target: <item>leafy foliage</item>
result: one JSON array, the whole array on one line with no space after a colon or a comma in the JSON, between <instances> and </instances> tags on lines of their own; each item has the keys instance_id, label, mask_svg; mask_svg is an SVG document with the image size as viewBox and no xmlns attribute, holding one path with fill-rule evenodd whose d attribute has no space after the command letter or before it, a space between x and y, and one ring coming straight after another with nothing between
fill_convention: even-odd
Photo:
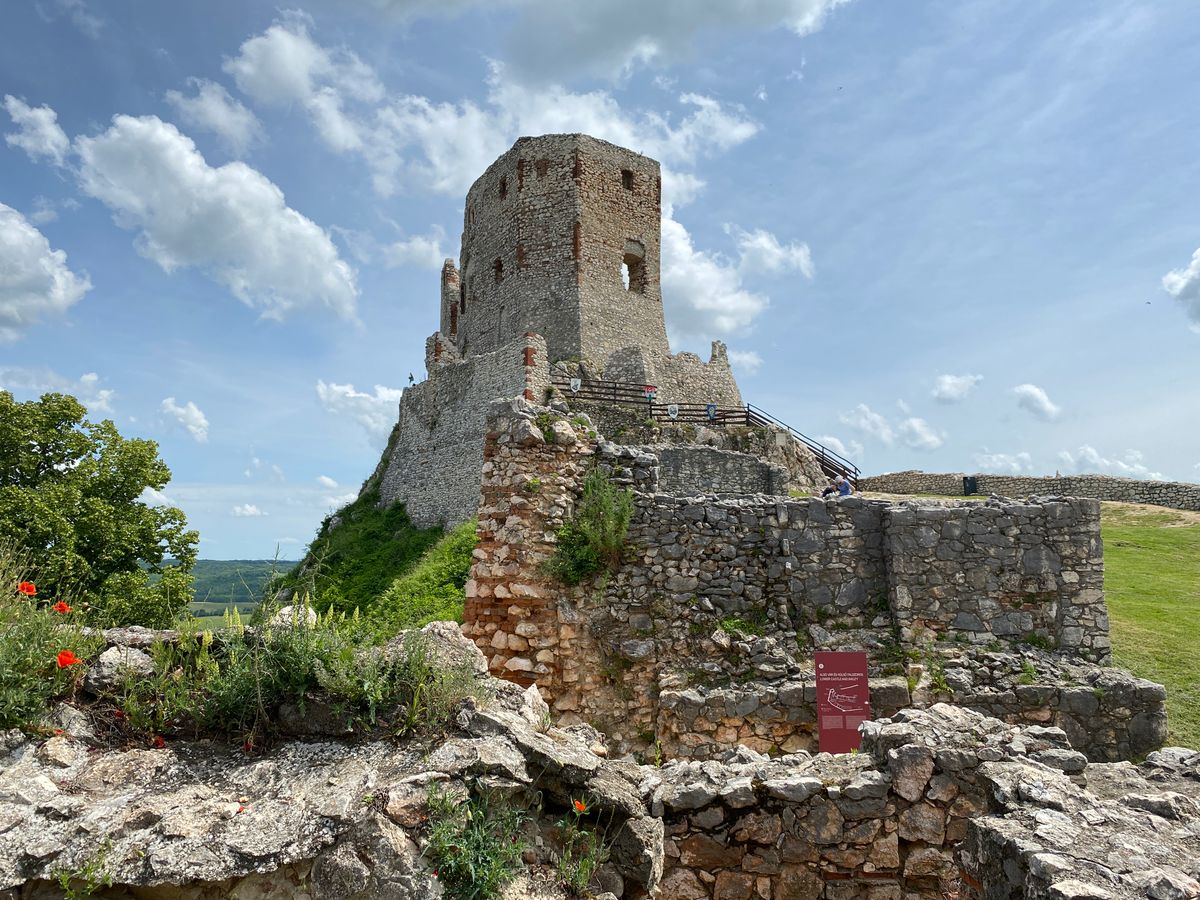
<instances>
[{"instance_id":1,"label":"leafy foliage","mask_svg":"<svg viewBox=\"0 0 1200 900\"><path fill-rule=\"evenodd\" d=\"M357 608L365 610L441 536L440 528L421 529L412 525L401 503L380 508L379 490L372 488L324 521L304 560L274 586L310 595L316 608L323 612L330 609L348 613Z\"/></svg>"},{"instance_id":2,"label":"leafy foliage","mask_svg":"<svg viewBox=\"0 0 1200 900\"><path fill-rule=\"evenodd\" d=\"M197 532L187 530L183 511L170 506L149 506L140 499L146 488L161 490L172 477L154 441L123 438L109 419L95 424L84 419L86 409L73 397L49 392L36 401L16 402L11 394L0 390L0 537L18 541L38 559L37 581L44 592L51 594L69 592L90 603L89 619L98 624L138 624L165 628L190 599L189 572L196 557ZM160 577L156 585L149 582L151 573Z\"/></svg>"},{"instance_id":3,"label":"leafy foliage","mask_svg":"<svg viewBox=\"0 0 1200 900\"><path fill-rule=\"evenodd\" d=\"M555 554L544 564L546 573L568 585L576 585L605 568L613 569L619 564L624 548L633 509L632 493L626 489L618 489L603 469L593 468L585 478L581 496L572 519L559 529Z\"/></svg>"},{"instance_id":4,"label":"leafy foliage","mask_svg":"<svg viewBox=\"0 0 1200 900\"><path fill-rule=\"evenodd\" d=\"M461 622L463 617L464 589L472 561L472 554L477 542L476 523L471 520L450 531L422 556L410 571L396 579L369 610L368 620L373 623L378 637L389 637L403 628L421 627L430 622L443 620Z\"/></svg>"},{"instance_id":5,"label":"leafy foliage","mask_svg":"<svg viewBox=\"0 0 1200 900\"><path fill-rule=\"evenodd\" d=\"M464 804L452 795L435 790L429 797L430 817L429 840L425 852L433 863L439 880L448 896L457 900L490 900L499 896L520 870L525 843L519 834L525 813L507 804L490 802L487 798L473 797Z\"/></svg>"}]
</instances>

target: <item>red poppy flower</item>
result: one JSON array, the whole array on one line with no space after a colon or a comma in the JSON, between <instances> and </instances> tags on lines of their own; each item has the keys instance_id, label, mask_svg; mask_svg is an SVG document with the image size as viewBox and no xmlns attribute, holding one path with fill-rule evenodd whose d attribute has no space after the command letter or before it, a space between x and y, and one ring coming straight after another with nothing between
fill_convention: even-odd
<instances>
[{"instance_id":1,"label":"red poppy flower","mask_svg":"<svg viewBox=\"0 0 1200 900\"><path fill-rule=\"evenodd\" d=\"M19 583L17 590L20 593L27 596L32 596L36 594L36 588L33 582L23 581Z\"/></svg>"},{"instance_id":2,"label":"red poppy flower","mask_svg":"<svg viewBox=\"0 0 1200 900\"><path fill-rule=\"evenodd\" d=\"M244 753L248 754L252 753L254 749L254 745L252 740L247 739L244 743L242 748Z\"/></svg>"},{"instance_id":3,"label":"red poppy flower","mask_svg":"<svg viewBox=\"0 0 1200 900\"><path fill-rule=\"evenodd\" d=\"M165 748L166 742L164 738L160 735L155 735L153 739L153 744L156 748L161 749Z\"/></svg>"},{"instance_id":4,"label":"red poppy flower","mask_svg":"<svg viewBox=\"0 0 1200 900\"><path fill-rule=\"evenodd\" d=\"M63 601L59 601L51 607L52 610L61 614L65 614L72 611L72 607Z\"/></svg>"},{"instance_id":5,"label":"red poppy flower","mask_svg":"<svg viewBox=\"0 0 1200 900\"><path fill-rule=\"evenodd\" d=\"M81 664L82 660L77 657L70 649L58 652L56 660L58 668L65 668L72 665Z\"/></svg>"},{"instance_id":6,"label":"red poppy flower","mask_svg":"<svg viewBox=\"0 0 1200 900\"><path fill-rule=\"evenodd\" d=\"M587 808L586 804L580 800L574 800L573 803L575 809L577 813L582 814L586 812Z\"/></svg>"},{"instance_id":7,"label":"red poppy flower","mask_svg":"<svg viewBox=\"0 0 1200 900\"><path fill-rule=\"evenodd\" d=\"M113 714L114 718L119 719L124 719L126 715L124 711L120 709L114 709Z\"/></svg>"}]
</instances>

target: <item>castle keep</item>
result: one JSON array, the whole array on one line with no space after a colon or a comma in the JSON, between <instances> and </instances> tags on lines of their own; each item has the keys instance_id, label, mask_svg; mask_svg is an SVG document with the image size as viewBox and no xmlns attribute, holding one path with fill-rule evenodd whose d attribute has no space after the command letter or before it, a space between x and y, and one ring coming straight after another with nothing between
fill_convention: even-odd
<instances>
[{"instance_id":1,"label":"castle keep","mask_svg":"<svg viewBox=\"0 0 1200 900\"><path fill-rule=\"evenodd\" d=\"M746 413L723 343L714 342L709 362L691 353L670 353L663 310L660 275L661 172L658 162L585 134L523 137L473 184L466 197L460 261L447 260L442 269L438 331L426 340L427 379L405 391L380 484L383 502L402 502L418 525L452 524L474 516L478 498L486 405L495 398L517 396L543 402L557 380L560 390L578 377L585 396L596 396L607 384L627 407L642 399L643 386L655 386L657 405ZM699 465L686 452L670 457L682 488L694 472L698 489L747 491L803 486L821 475L808 450L777 430L754 454L722 459L718 466ZM734 480L725 485L711 474L719 468ZM790 474L782 479L768 465L782 465ZM641 411L631 421L646 419Z\"/></svg>"}]
</instances>

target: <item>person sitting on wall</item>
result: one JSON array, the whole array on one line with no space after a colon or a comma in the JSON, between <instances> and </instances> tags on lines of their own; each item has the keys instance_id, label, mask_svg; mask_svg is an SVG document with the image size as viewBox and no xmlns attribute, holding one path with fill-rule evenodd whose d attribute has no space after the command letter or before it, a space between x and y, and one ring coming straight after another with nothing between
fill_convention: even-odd
<instances>
[{"instance_id":1,"label":"person sitting on wall","mask_svg":"<svg viewBox=\"0 0 1200 900\"><path fill-rule=\"evenodd\" d=\"M839 496L850 496L853 492L853 487L845 476L838 476L835 481L837 492Z\"/></svg>"},{"instance_id":2,"label":"person sitting on wall","mask_svg":"<svg viewBox=\"0 0 1200 900\"><path fill-rule=\"evenodd\" d=\"M828 485L821 491L820 497L827 498L832 495L837 493L838 489L836 479L830 477Z\"/></svg>"}]
</instances>

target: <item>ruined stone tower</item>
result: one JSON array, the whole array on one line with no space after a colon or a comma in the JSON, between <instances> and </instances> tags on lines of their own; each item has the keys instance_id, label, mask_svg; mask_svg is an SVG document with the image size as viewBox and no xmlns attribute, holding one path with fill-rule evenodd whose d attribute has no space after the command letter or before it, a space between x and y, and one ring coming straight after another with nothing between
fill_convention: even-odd
<instances>
[{"instance_id":1,"label":"ruined stone tower","mask_svg":"<svg viewBox=\"0 0 1200 900\"><path fill-rule=\"evenodd\" d=\"M581 133L521 138L478 178L467 194L459 262L446 259L441 276L439 328L426 342L427 379L404 392L398 421L377 481L383 502L404 502L413 521L421 525L456 523L474 515L478 504L486 407L493 398L521 396L542 402L552 388L551 367L566 362L586 381L619 382L640 395L641 385L655 385L658 403L744 410L723 343L714 340L708 362L693 353L670 353L660 283L661 172L657 161Z\"/></svg>"}]
</instances>

